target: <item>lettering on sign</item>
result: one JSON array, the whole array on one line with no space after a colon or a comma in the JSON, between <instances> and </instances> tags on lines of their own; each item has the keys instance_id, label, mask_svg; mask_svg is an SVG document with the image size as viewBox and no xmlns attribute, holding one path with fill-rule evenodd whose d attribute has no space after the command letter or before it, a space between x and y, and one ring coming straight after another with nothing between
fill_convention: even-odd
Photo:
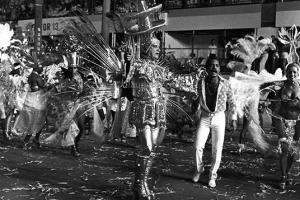
<instances>
[{"instance_id":1,"label":"lettering on sign","mask_svg":"<svg viewBox=\"0 0 300 200\"><path fill-rule=\"evenodd\" d=\"M75 20L77 21L79 19L76 17L65 17L63 18L44 18L42 21L42 34L43 36L48 35L62 35L63 33L62 31L64 28L68 19ZM19 20L18 22L18 26L23 29L22 30L24 33L24 31L28 32L30 36L33 35L34 35L34 21L33 19L31 20ZM99 27L101 27L101 19L98 21L92 21L97 30L100 34L101 31Z\"/></svg>"},{"instance_id":2,"label":"lettering on sign","mask_svg":"<svg viewBox=\"0 0 300 200\"><path fill-rule=\"evenodd\" d=\"M63 21L67 21L67 18L74 19L76 19L76 17L68 17L66 18L49 18L43 19L42 24L42 35L58 35L63 34L62 31L64 25ZM19 21L18 22L18 26L22 28L23 31L34 32L34 20L21 20Z\"/></svg>"}]
</instances>

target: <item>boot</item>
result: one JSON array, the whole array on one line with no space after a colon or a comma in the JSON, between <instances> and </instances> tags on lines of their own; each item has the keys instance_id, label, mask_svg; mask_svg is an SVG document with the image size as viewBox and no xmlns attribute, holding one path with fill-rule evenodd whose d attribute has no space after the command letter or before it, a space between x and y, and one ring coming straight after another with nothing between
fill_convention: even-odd
<instances>
[{"instance_id":1,"label":"boot","mask_svg":"<svg viewBox=\"0 0 300 200\"><path fill-rule=\"evenodd\" d=\"M6 125L6 120L5 119L1 119L0 122L0 127L2 130L3 136L5 140L10 140L11 138L9 134L8 135L8 131Z\"/></svg>"},{"instance_id":2,"label":"boot","mask_svg":"<svg viewBox=\"0 0 300 200\"><path fill-rule=\"evenodd\" d=\"M152 167L153 163L154 156L150 154L150 156L138 156L137 161L137 165L135 178L134 187L134 200L154 200L154 194L152 190L150 190L149 185L150 175L150 171Z\"/></svg>"},{"instance_id":3,"label":"boot","mask_svg":"<svg viewBox=\"0 0 300 200\"><path fill-rule=\"evenodd\" d=\"M20 144L20 148L25 148L25 149L29 148L29 141L32 135L26 135L23 141L24 142Z\"/></svg>"},{"instance_id":4,"label":"boot","mask_svg":"<svg viewBox=\"0 0 300 200\"><path fill-rule=\"evenodd\" d=\"M80 154L77 150L74 144L72 147L71 145L71 155L75 157L79 157L80 155Z\"/></svg>"},{"instance_id":5,"label":"boot","mask_svg":"<svg viewBox=\"0 0 300 200\"><path fill-rule=\"evenodd\" d=\"M78 141L76 142L75 143L75 148L78 153L82 153L80 152L79 141Z\"/></svg>"},{"instance_id":6,"label":"boot","mask_svg":"<svg viewBox=\"0 0 300 200\"><path fill-rule=\"evenodd\" d=\"M280 189L285 190L286 189L286 185L287 177L286 176L282 176L281 181L279 185Z\"/></svg>"},{"instance_id":7,"label":"boot","mask_svg":"<svg viewBox=\"0 0 300 200\"><path fill-rule=\"evenodd\" d=\"M286 185L290 186L293 185L293 180L290 174L288 172L286 183Z\"/></svg>"}]
</instances>

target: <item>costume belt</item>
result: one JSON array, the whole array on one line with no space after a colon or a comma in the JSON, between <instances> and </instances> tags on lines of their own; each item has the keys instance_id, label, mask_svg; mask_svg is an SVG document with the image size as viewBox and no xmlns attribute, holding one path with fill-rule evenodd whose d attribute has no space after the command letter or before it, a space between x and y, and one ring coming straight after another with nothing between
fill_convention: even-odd
<instances>
[{"instance_id":1,"label":"costume belt","mask_svg":"<svg viewBox=\"0 0 300 200\"><path fill-rule=\"evenodd\" d=\"M205 116L206 117L213 117L220 114L225 113L222 111L214 112L210 112L205 110L201 110L201 115Z\"/></svg>"},{"instance_id":2,"label":"costume belt","mask_svg":"<svg viewBox=\"0 0 300 200\"><path fill-rule=\"evenodd\" d=\"M140 99L145 100L149 99L158 98L161 96L160 88L155 88L151 89L146 87L144 88L134 88L136 91L133 96L136 99Z\"/></svg>"}]
</instances>

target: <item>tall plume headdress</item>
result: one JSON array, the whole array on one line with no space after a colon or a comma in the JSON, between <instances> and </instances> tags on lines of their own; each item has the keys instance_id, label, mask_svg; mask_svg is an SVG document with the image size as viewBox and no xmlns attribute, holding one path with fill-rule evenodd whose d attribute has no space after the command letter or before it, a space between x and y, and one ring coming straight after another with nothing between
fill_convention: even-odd
<instances>
[{"instance_id":1,"label":"tall plume headdress","mask_svg":"<svg viewBox=\"0 0 300 200\"><path fill-rule=\"evenodd\" d=\"M276 46L273 44L271 39L269 38L265 38L261 40L257 40L254 36L247 35L243 38L238 39L236 44L233 45L233 49L231 50L231 54L242 60L244 62L240 62L232 61L228 64L229 67L235 71L239 71L242 65L243 67L244 65L244 71L248 73L251 69L252 64L255 59L260 57L263 53L264 51L268 49L275 50Z\"/></svg>"},{"instance_id":2,"label":"tall plume headdress","mask_svg":"<svg viewBox=\"0 0 300 200\"><path fill-rule=\"evenodd\" d=\"M1 38L0 43L0 51L4 51L11 45L13 34L14 36L14 32L10 27L10 25L6 23L7 24L0 24L0 34Z\"/></svg>"},{"instance_id":3,"label":"tall plume headdress","mask_svg":"<svg viewBox=\"0 0 300 200\"><path fill-rule=\"evenodd\" d=\"M299 63L299 56L297 52L297 44L300 39L300 33L297 28L295 24L289 29L286 29L282 27L278 33L279 35L278 39L281 43L285 45L289 45L289 49L288 64L294 62Z\"/></svg>"},{"instance_id":4,"label":"tall plume headdress","mask_svg":"<svg viewBox=\"0 0 300 200\"><path fill-rule=\"evenodd\" d=\"M86 95L82 95L81 99L81 107L85 109L85 113L92 110L96 111L95 110L97 106L112 98L114 90L112 86L110 86L103 82L105 75L109 76L114 77L122 73L121 63L119 59L111 48L108 44L97 31L93 24L83 12L78 11L77 18L73 19L69 19L62 22L64 25L64 30L63 31L66 36L73 36L80 42L81 46L81 51L85 52L89 56L78 55L76 56L83 60L89 65L83 66L78 66L78 70L83 70L83 74L88 74L88 77L92 77L92 81L88 81L84 84L88 84L85 90ZM96 116L98 112L94 112L93 132L98 135L101 141L104 141L106 137L103 131L102 121L95 121L100 118Z\"/></svg>"},{"instance_id":5,"label":"tall plume headdress","mask_svg":"<svg viewBox=\"0 0 300 200\"><path fill-rule=\"evenodd\" d=\"M94 61L89 59L85 57L80 57L83 59L97 67L108 71L111 73L118 73L121 69L119 60L115 53L99 34L94 26L87 16L82 13L81 12L78 18L64 21L65 25L64 34L68 35L72 35L76 37L80 41L82 45L82 49L90 55L96 60Z\"/></svg>"}]
</instances>

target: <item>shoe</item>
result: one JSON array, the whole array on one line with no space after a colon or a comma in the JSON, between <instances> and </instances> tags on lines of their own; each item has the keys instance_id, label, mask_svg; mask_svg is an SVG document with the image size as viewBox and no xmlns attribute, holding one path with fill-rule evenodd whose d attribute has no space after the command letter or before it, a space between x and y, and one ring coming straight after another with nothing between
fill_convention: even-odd
<instances>
[{"instance_id":1,"label":"shoe","mask_svg":"<svg viewBox=\"0 0 300 200\"><path fill-rule=\"evenodd\" d=\"M281 190L285 190L286 189L287 177L286 176L282 176L281 181L279 185L279 186Z\"/></svg>"},{"instance_id":2,"label":"shoe","mask_svg":"<svg viewBox=\"0 0 300 200\"><path fill-rule=\"evenodd\" d=\"M286 185L290 185L289 186L293 185L293 179L292 178L288 178L286 182Z\"/></svg>"},{"instance_id":3,"label":"shoe","mask_svg":"<svg viewBox=\"0 0 300 200\"><path fill-rule=\"evenodd\" d=\"M216 187L216 183L215 179L210 179L208 185L210 188L215 188Z\"/></svg>"},{"instance_id":4,"label":"shoe","mask_svg":"<svg viewBox=\"0 0 300 200\"><path fill-rule=\"evenodd\" d=\"M245 145L244 144L240 144L239 142L238 147L239 147L238 152L240 155L245 149Z\"/></svg>"},{"instance_id":5,"label":"shoe","mask_svg":"<svg viewBox=\"0 0 300 200\"><path fill-rule=\"evenodd\" d=\"M281 182L279 186L281 190L285 190L286 188L286 182Z\"/></svg>"},{"instance_id":6,"label":"shoe","mask_svg":"<svg viewBox=\"0 0 300 200\"><path fill-rule=\"evenodd\" d=\"M75 148L78 153L81 153L80 148L78 144L77 145L76 143Z\"/></svg>"},{"instance_id":7,"label":"shoe","mask_svg":"<svg viewBox=\"0 0 300 200\"><path fill-rule=\"evenodd\" d=\"M201 173L205 172L204 171L204 167L203 166L200 168L200 172L196 171L193 176L192 180L195 184L196 183L199 181Z\"/></svg>"},{"instance_id":8,"label":"shoe","mask_svg":"<svg viewBox=\"0 0 300 200\"><path fill-rule=\"evenodd\" d=\"M192 179L194 183L197 183L199 181L201 173L199 172L195 172L194 176L193 174L193 179Z\"/></svg>"},{"instance_id":9,"label":"shoe","mask_svg":"<svg viewBox=\"0 0 300 200\"><path fill-rule=\"evenodd\" d=\"M80 157L80 154L77 150L75 146L72 146L71 149L71 155L75 157Z\"/></svg>"}]
</instances>

